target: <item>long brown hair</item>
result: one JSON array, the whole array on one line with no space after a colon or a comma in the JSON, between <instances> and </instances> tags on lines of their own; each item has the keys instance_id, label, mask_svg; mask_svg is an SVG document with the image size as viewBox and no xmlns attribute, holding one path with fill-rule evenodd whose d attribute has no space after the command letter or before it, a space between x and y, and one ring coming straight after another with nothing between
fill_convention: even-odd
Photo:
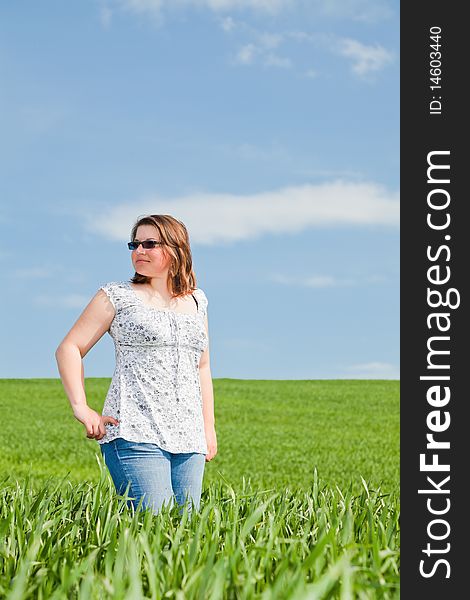
<instances>
[{"instance_id":1,"label":"long brown hair","mask_svg":"<svg viewBox=\"0 0 470 600\"><path fill-rule=\"evenodd\" d=\"M160 240L165 244L161 247L165 253L170 256L170 263L167 282L169 290L173 297L183 296L195 290L197 286L195 276L192 265L192 257L187 228L182 222L169 215L147 215L138 218L133 227L131 233L131 241L135 240L137 230L140 225L152 225L158 229L160 236ZM136 272L130 281L137 284L150 283L150 278Z\"/></svg>"}]
</instances>

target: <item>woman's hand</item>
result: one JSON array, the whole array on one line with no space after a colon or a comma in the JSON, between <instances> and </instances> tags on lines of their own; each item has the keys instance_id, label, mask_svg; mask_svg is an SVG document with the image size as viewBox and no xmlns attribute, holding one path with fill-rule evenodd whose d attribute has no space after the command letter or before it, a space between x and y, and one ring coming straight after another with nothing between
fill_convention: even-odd
<instances>
[{"instance_id":1,"label":"woman's hand","mask_svg":"<svg viewBox=\"0 0 470 600\"><path fill-rule=\"evenodd\" d=\"M205 458L207 462L213 459L217 453L217 438L215 428L215 426L205 426L205 433L206 441L208 449L208 453Z\"/></svg>"},{"instance_id":2,"label":"woman's hand","mask_svg":"<svg viewBox=\"0 0 470 600\"><path fill-rule=\"evenodd\" d=\"M105 424L109 423L116 425L120 422L111 416L104 416L99 414L88 406L84 405L74 408L73 412L76 419L84 425L87 432L87 438L99 440L106 434Z\"/></svg>"}]
</instances>

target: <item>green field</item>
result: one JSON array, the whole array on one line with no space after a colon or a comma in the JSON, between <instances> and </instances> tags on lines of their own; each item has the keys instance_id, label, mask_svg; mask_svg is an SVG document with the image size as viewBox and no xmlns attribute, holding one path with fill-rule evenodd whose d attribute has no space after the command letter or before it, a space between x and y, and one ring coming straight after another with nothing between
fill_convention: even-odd
<instances>
[{"instance_id":1,"label":"green field","mask_svg":"<svg viewBox=\"0 0 470 600\"><path fill-rule=\"evenodd\" d=\"M158 515L127 509L123 498L116 495L101 458L97 441L86 439L84 427L73 416L59 379L0 380L0 409L4 417L0 451L0 598L119 598L234 599L399 598L399 382L371 380L293 381L214 379L218 456L206 463L200 515L186 521L186 511L181 518L176 507ZM101 412L110 379L87 378L86 385L88 404Z\"/></svg>"}]
</instances>

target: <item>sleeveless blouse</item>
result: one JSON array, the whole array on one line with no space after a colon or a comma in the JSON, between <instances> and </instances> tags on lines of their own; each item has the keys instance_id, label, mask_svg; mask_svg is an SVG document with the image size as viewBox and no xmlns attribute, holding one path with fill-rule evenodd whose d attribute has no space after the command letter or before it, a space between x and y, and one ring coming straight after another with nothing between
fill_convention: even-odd
<instances>
[{"instance_id":1,"label":"sleeveless blouse","mask_svg":"<svg viewBox=\"0 0 470 600\"><path fill-rule=\"evenodd\" d=\"M99 288L106 293L116 312L108 332L114 341L116 363L114 373L104 403L102 414L111 416L119 420L119 425L105 424L106 434L96 442L103 444L120 437L129 441L153 443L172 453L208 453L204 429L199 371L200 356L209 344L204 321L207 310L208 301L202 289L198 288L192 293L197 302L197 313L191 314L153 307L146 304L128 281L106 283Z\"/></svg>"}]
</instances>

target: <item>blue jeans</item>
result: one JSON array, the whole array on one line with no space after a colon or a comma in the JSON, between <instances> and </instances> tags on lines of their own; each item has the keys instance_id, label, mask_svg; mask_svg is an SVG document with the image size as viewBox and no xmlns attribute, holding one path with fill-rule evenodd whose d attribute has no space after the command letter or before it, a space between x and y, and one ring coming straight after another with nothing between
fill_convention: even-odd
<instances>
[{"instance_id":1,"label":"blue jeans","mask_svg":"<svg viewBox=\"0 0 470 600\"><path fill-rule=\"evenodd\" d=\"M199 510L203 476L205 464L205 455L200 453L172 453L163 449L152 443L128 441L122 438L116 438L110 442L101 444L100 449L118 494L123 495L129 482L128 502L136 509L142 497L142 508L150 508L156 515L163 504L173 506L175 497L180 508L180 516L183 511L182 506L188 498L188 511L192 514L192 503L197 511Z\"/></svg>"}]
</instances>

